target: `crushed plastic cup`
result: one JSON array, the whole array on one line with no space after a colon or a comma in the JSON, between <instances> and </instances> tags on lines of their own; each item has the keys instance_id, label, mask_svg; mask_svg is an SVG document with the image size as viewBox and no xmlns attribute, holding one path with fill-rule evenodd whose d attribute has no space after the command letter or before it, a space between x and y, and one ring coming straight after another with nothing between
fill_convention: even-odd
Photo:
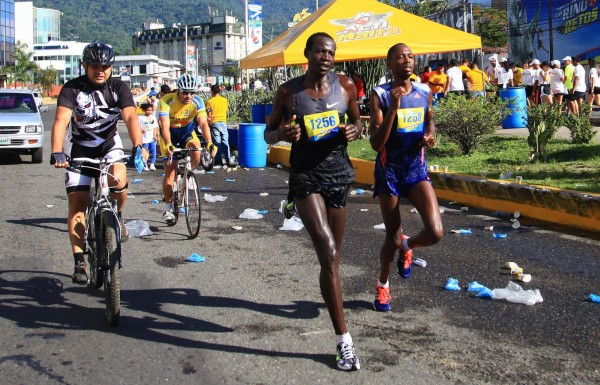
<instances>
[{"instance_id":1,"label":"crushed plastic cup","mask_svg":"<svg viewBox=\"0 0 600 385\"><path fill-rule=\"evenodd\" d=\"M385 224L383 223L375 225L374 224L373 228L379 230L385 230Z\"/></svg>"},{"instance_id":2,"label":"crushed plastic cup","mask_svg":"<svg viewBox=\"0 0 600 385\"><path fill-rule=\"evenodd\" d=\"M490 289L483 285L482 285L475 281L468 283L467 292L473 292L478 293L485 290L490 290Z\"/></svg>"},{"instance_id":3,"label":"crushed plastic cup","mask_svg":"<svg viewBox=\"0 0 600 385\"><path fill-rule=\"evenodd\" d=\"M239 231L243 229L243 227L241 226L232 226L232 230L233 229L237 231Z\"/></svg>"},{"instance_id":4,"label":"crushed plastic cup","mask_svg":"<svg viewBox=\"0 0 600 385\"><path fill-rule=\"evenodd\" d=\"M283 224L279 229L279 230L286 231L297 231L301 230L305 227L304 226L301 219L294 215L289 219L285 218Z\"/></svg>"},{"instance_id":5,"label":"crushed plastic cup","mask_svg":"<svg viewBox=\"0 0 600 385\"><path fill-rule=\"evenodd\" d=\"M520 267L514 262L506 262L504 267L511 270L511 271L514 270L518 269Z\"/></svg>"},{"instance_id":6,"label":"crushed plastic cup","mask_svg":"<svg viewBox=\"0 0 600 385\"><path fill-rule=\"evenodd\" d=\"M130 237L136 237L149 236L154 234L150 229L149 224L147 221L137 219L126 222L125 226L127 230Z\"/></svg>"},{"instance_id":7,"label":"crushed plastic cup","mask_svg":"<svg viewBox=\"0 0 600 385\"><path fill-rule=\"evenodd\" d=\"M150 202L153 206L154 205L159 204L160 202L159 200L155 199Z\"/></svg>"},{"instance_id":8,"label":"crushed plastic cup","mask_svg":"<svg viewBox=\"0 0 600 385\"><path fill-rule=\"evenodd\" d=\"M280 170L284 168L283 167L281 163L278 163L276 166L276 168Z\"/></svg>"},{"instance_id":9,"label":"crushed plastic cup","mask_svg":"<svg viewBox=\"0 0 600 385\"><path fill-rule=\"evenodd\" d=\"M235 182L235 179L230 178L226 178L225 181L226 182Z\"/></svg>"},{"instance_id":10,"label":"crushed plastic cup","mask_svg":"<svg viewBox=\"0 0 600 385\"><path fill-rule=\"evenodd\" d=\"M238 218L243 219L262 219L264 215L260 214L259 214L258 210L249 208L246 208L243 213L240 214Z\"/></svg>"},{"instance_id":11,"label":"crushed plastic cup","mask_svg":"<svg viewBox=\"0 0 600 385\"><path fill-rule=\"evenodd\" d=\"M418 213L418 210L415 208L411 208L410 212L413 213Z\"/></svg>"},{"instance_id":12,"label":"crushed plastic cup","mask_svg":"<svg viewBox=\"0 0 600 385\"><path fill-rule=\"evenodd\" d=\"M191 254L186 260L189 262L195 262L193 263L203 262L207 259L206 258L196 253Z\"/></svg>"},{"instance_id":13,"label":"crushed plastic cup","mask_svg":"<svg viewBox=\"0 0 600 385\"><path fill-rule=\"evenodd\" d=\"M469 210L469 207L465 206L464 206L459 210L466 212L470 211Z\"/></svg>"},{"instance_id":14,"label":"crushed plastic cup","mask_svg":"<svg viewBox=\"0 0 600 385\"><path fill-rule=\"evenodd\" d=\"M207 171L206 174L215 174L215 171Z\"/></svg>"},{"instance_id":15,"label":"crushed plastic cup","mask_svg":"<svg viewBox=\"0 0 600 385\"><path fill-rule=\"evenodd\" d=\"M493 237L496 238L506 238L507 236L507 234L505 233L493 233Z\"/></svg>"},{"instance_id":16,"label":"crushed plastic cup","mask_svg":"<svg viewBox=\"0 0 600 385\"><path fill-rule=\"evenodd\" d=\"M365 208L364 208L359 210L362 212L366 212L369 210Z\"/></svg>"},{"instance_id":17,"label":"crushed plastic cup","mask_svg":"<svg viewBox=\"0 0 600 385\"><path fill-rule=\"evenodd\" d=\"M494 226L486 226L485 225L484 230L492 231L494 230Z\"/></svg>"},{"instance_id":18,"label":"crushed plastic cup","mask_svg":"<svg viewBox=\"0 0 600 385\"><path fill-rule=\"evenodd\" d=\"M45 206L48 208L51 208L55 206L53 205L49 204Z\"/></svg>"},{"instance_id":19,"label":"crushed plastic cup","mask_svg":"<svg viewBox=\"0 0 600 385\"><path fill-rule=\"evenodd\" d=\"M210 190L213 188L205 186L201 186L200 189L200 190L204 191L205 190Z\"/></svg>"},{"instance_id":20,"label":"crushed plastic cup","mask_svg":"<svg viewBox=\"0 0 600 385\"><path fill-rule=\"evenodd\" d=\"M525 274L521 273L516 275L516 279L521 282L527 283L531 282L532 276L529 274Z\"/></svg>"},{"instance_id":21,"label":"crushed plastic cup","mask_svg":"<svg viewBox=\"0 0 600 385\"><path fill-rule=\"evenodd\" d=\"M518 275L523 273L523 268L519 267L515 267L517 268L512 268L511 270L511 274L514 275L518 276Z\"/></svg>"},{"instance_id":22,"label":"crushed plastic cup","mask_svg":"<svg viewBox=\"0 0 600 385\"><path fill-rule=\"evenodd\" d=\"M204 195L204 200L210 203L226 201L227 197L220 195L214 195L206 193Z\"/></svg>"},{"instance_id":23,"label":"crushed plastic cup","mask_svg":"<svg viewBox=\"0 0 600 385\"><path fill-rule=\"evenodd\" d=\"M453 232L451 233L462 234L472 234L472 230L470 229L454 229L449 231Z\"/></svg>"},{"instance_id":24,"label":"crushed plastic cup","mask_svg":"<svg viewBox=\"0 0 600 385\"><path fill-rule=\"evenodd\" d=\"M445 290L454 291L459 291L461 290L457 279L453 278L448 278L445 285Z\"/></svg>"},{"instance_id":25,"label":"crushed plastic cup","mask_svg":"<svg viewBox=\"0 0 600 385\"><path fill-rule=\"evenodd\" d=\"M179 209L179 213L184 214L185 214L185 207L180 207Z\"/></svg>"},{"instance_id":26,"label":"crushed plastic cup","mask_svg":"<svg viewBox=\"0 0 600 385\"><path fill-rule=\"evenodd\" d=\"M595 294L590 293L588 297L590 300L591 301L595 303L600 303L600 296Z\"/></svg>"},{"instance_id":27,"label":"crushed plastic cup","mask_svg":"<svg viewBox=\"0 0 600 385\"><path fill-rule=\"evenodd\" d=\"M543 297L538 289L532 290L527 290L523 289L520 285L514 282L510 281L505 288L497 288L492 290L491 297L494 299L504 299L510 302L524 304L528 305L532 305L543 302Z\"/></svg>"},{"instance_id":28,"label":"crushed plastic cup","mask_svg":"<svg viewBox=\"0 0 600 385\"><path fill-rule=\"evenodd\" d=\"M417 258L412 261L413 264L422 267L426 267L427 263L426 261L420 258Z\"/></svg>"},{"instance_id":29,"label":"crushed plastic cup","mask_svg":"<svg viewBox=\"0 0 600 385\"><path fill-rule=\"evenodd\" d=\"M258 210L258 213L262 215L264 215L268 213L268 210Z\"/></svg>"},{"instance_id":30,"label":"crushed plastic cup","mask_svg":"<svg viewBox=\"0 0 600 385\"><path fill-rule=\"evenodd\" d=\"M365 190L361 189L357 189L355 190L357 195L361 195L365 194Z\"/></svg>"},{"instance_id":31,"label":"crushed plastic cup","mask_svg":"<svg viewBox=\"0 0 600 385\"><path fill-rule=\"evenodd\" d=\"M141 178L137 178L139 179L134 179L130 182L133 184L139 184L143 182L143 179Z\"/></svg>"},{"instance_id":32,"label":"crushed plastic cup","mask_svg":"<svg viewBox=\"0 0 600 385\"><path fill-rule=\"evenodd\" d=\"M265 197L263 196L267 196L270 194L267 192L263 192L258 195Z\"/></svg>"},{"instance_id":33,"label":"crushed plastic cup","mask_svg":"<svg viewBox=\"0 0 600 385\"><path fill-rule=\"evenodd\" d=\"M492 290L484 286L483 289L476 294L476 297L483 298L491 298L492 296Z\"/></svg>"}]
</instances>

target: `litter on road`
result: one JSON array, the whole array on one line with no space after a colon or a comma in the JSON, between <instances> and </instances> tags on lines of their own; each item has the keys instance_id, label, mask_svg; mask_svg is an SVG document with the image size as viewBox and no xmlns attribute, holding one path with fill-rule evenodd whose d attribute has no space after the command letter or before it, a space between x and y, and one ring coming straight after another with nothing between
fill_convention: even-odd
<instances>
[{"instance_id":1,"label":"litter on road","mask_svg":"<svg viewBox=\"0 0 600 385\"><path fill-rule=\"evenodd\" d=\"M528 305L532 305L543 302L543 297L538 289L532 290L530 289L526 290L516 283L509 281L508 285L504 288L493 289L491 297L494 299L504 299L510 302L524 304Z\"/></svg>"},{"instance_id":2,"label":"litter on road","mask_svg":"<svg viewBox=\"0 0 600 385\"><path fill-rule=\"evenodd\" d=\"M186 260L189 262L193 262L195 263L199 262L203 262L207 259L206 258L196 253L191 254Z\"/></svg>"},{"instance_id":3,"label":"litter on road","mask_svg":"<svg viewBox=\"0 0 600 385\"><path fill-rule=\"evenodd\" d=\"M472 230L470 229L454 229L449 231L453 232L451 233L462 234L472 234Z\"/></svg>"},{"instance_id":4,"label":"litter on road","mask_svg":"<svg viewBox=\"0 0 600 385\"><path fill-rule=\"evenodd\" d=\"M218 202L226 201L227 197L220 195L213 195L205 193L204 196L204 200L211 203Z\"/></svg>"},{"instance_id":5,"label":"litter on road","mask_svg":"<svg viewBox=\"0 0 600 385\"><path fill-rule=\"evenodd\" d=\"M243 219L262 219L263 215L259 213L259 211L255 209L248 208L246 209L245 209L243 213L240 214L238 218Z\"/></svg>"},{"instance_id":6,"label":"litter on road","mask_svg":"<svg viewBox=\"0 0 600 385\"><path fill-rule=\"evenodd\" d=\"M137 220L132 220L126 223L125 226L128 230L129 236L134 237L150 236L154 233L150 230L149 224L147 221L136 219Z\"/></svg>"},{"instance_id":7,"label":"litter on road","mask_svg":"<svg viewBox=\"0 0 600 385\"><path fill-rule=\"evenodd\" d=\"M385 224L383 223L379 224L376 225L372 227L375 229L380 230L385 230Z\"/></svg>"},{"instance_id":8,"label":"litter on road","mask_svg":"<svg viewBox=\"0 0 600 385\"><path fill-rule=\"evenodd\" d=\"M461 290L457 279L451 277L447 279L445 286L445 290L452 291L459 291Z\"/></svg>"},{"instance_id":9,"label":"litter on road","mask_svg":"<svg viewBox=\"0 0 600 385\"><path fill-rule=\"evenodd\" d=\"M279 229L279 230L286 231L298 231L303 229L304 227L303 223L302 223L301 219L296 216L293 216L289 219L284 219L283 225Z\"/></svg>"}]
</instances>

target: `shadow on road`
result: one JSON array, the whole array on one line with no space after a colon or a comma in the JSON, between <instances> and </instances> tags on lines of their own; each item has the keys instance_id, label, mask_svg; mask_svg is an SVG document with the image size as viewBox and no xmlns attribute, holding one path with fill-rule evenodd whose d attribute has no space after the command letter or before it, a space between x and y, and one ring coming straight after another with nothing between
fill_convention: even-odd
<instances>
[{"instance_id":1,"label":"shadow on road","mask_svg":"<svg viewBox=\"0 0 600 385\"><path fill-rule=\"evenodd\" d=\"M186 288L174 289L124 290L121 294L122 307L130 310L129 314L140 312L145 315L139 317L122 314L119 328L110 328L105 324L104 313L104 295L102 291L76 286L64 288L64 282L71 279L68 275L54 272L22 270L0 270L0 317L12 321L19 327L29 329L48 328L53 331L41 333L43 338L54 339L61 339L65 336L56 330L95 330L141 340L149 341L181 347L202 349L262 356L309 359L333 368L331 354L313 354L270 350L209 342L182 337L172 334L179 331L190 332L226 333L236 332L236 329L211 322L164 310L165 305L186 305L198 308L197 313L201 314L203 308L232 308L245 309L278 317L301 319L316 318L324 304L307 301L296 301L292 304L266 304L233 298L211 296L203 297L198 290ZM261 320L252 325L244 325L242 332L266 335L273 332L287 329L285 325L267 326ZM66 292L88 295L97 298L98 306L93 309L69 302L64 296ZM351 308L368 307L363 301L352 301L344 306Z\"/></svg>"},{"instance_id":2,"label":"shadow on road","mask_svg":"<svg viewBox=\"0 0 600 385\"><path fill-rule=\"evenodd\" d=\"M16 220L17 219L12 219L5 221L8 223L26 226L31 226L40 228L45 229L53 230L64 233L68 232L66 227L67 221L67 217L62 217L60 218L32 218ZM65 225L63 229L56 227L45 225L47 224L58 224Z\"/></svg>"}]
</instances>

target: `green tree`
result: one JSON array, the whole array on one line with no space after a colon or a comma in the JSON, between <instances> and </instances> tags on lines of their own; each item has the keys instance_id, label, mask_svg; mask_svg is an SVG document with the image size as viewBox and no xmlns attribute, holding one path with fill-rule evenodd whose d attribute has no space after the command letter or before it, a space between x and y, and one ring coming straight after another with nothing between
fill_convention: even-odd
<instances>
[{"instance_id":1,"label":"green tree","mask_svg":"<svg viewBox=\"0 0 600 385\"><path fill-rule=\"evenodd\" d=\"M383 3L394 6L407 12L420 16L426 16L445 11L447 9L451 6L459 2L458 0L382 0Z\"/></svg>"},{"instance_id":2,"label":"green tree","mask_svg":"<svg viewBox=\"0 0 600 385\"><path fill-rule=\"evenodd\" d=\"M223 69L221 74L225 77L232 77L237 81L240 75L240 71L238 67L232 66L225 66Z\"/></svg>"},{"instance_id":3,"label":"green tree","mask_svg":"<svg viewBox=\"0 0 600 385\"><path fill-rule=\"evenodd\" d=\"M33 80L33 74L40 68L32 61L33 52L27 52L27 44L18 41L15 48L15 52L13 56L15 63L14 65L10 65L5 67L2 72L8 75L9 80L15 83L15 88L18 81L24 84Z\"/></svg>"},{"instance_id":4,"label":"green tree","mask_svg":"<svg viewBox=\"0 0 600 385\"><path fill-rule=\"evenodd\" d=\"M38 81L43 90L47 95L50 93L52 85L55 84L58 75L58 71L51 66L46 69L38 71Z\"/></svg>"},{"instance_id":5,"label":"green tree","mask_svg":"<svg viewBox=\"0 0 600 385\"><path fill-rule=\"evenodd\" d=\"M484 8L480 6L473 6L473 16L475 31L477 34L481 36L483 46L492 47L504 47L508 42L508 23L506 11L504 10L493 8Z\"/></svg>"}]
</instances>

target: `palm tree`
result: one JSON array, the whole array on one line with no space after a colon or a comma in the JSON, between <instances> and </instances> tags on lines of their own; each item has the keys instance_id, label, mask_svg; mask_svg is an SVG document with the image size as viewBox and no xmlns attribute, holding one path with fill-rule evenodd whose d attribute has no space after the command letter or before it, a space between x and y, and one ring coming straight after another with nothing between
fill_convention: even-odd
<instances>
[{"instance_id":1,"label":"palm tree","mask_svg":"<svg viewBox=\"0 0 600 385\"><path fill-rule=\"evenodd\" d=\"M58 71L51 66L46 69L38 71L38 81L42 89L47 95L50 93L52 85L55 84L58 75Z\"/></svg>"},{"instance_id":2,"label":"palm tree","mask_svg":"<svg viewBox=\"0 0 600 385\"><path fill-rule=\"evenodd\" d=\"M32 61L33 52L27 52L27 44L18 41L15 48L15 52L13 57L16 64L7 66L3 69L3 73L7 74L9 78L12 77L16 87L18 82L22 82L24 84L31 81L33 78L33 74L39 67Z\"/></svg>"}]
</instances>

